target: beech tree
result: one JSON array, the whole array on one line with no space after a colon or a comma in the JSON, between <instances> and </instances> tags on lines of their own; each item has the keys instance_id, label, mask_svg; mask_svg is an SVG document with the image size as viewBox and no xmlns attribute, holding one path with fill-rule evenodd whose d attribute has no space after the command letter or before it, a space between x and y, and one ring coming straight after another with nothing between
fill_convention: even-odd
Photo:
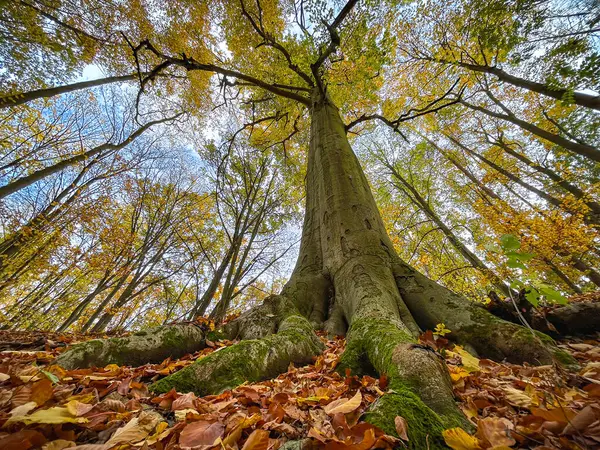
<instances>
[{"instance_id":1,"label":"beech tree","mask_svg":"<svg viewBox=\"0 0 600 450\"><path fill-rule=\"evenodd\" d=\"M455 404L448 371L435 352L416 343L420 332L444 324L451 332L448 337L479 357L540 365L556 364L568 369L576 364L549 336L495 316L478 304L427 277L401 258L386 228L365 172L353 148L383 127L408 146L414 133L446 159L454 172L472 183L468 195L454 187L496 236L513 232L568 284L578 287L564 271L566 259L594 282L597 273L589 261L597 261L597 165L600 158L597 130L598 97L579 91L597 88L596 52L585 40L594 35L595 10L583 11L575 34L542 28L556 23L548 2L459 1L452 3L424 0L408 6L394 1L180 0L165 3L92 1L82 6L66 0L51 3L24 0L11 5L0 17L0 30L20 44L12 51L2 48L17 75L3 74L1 109L11 111L51 101L54 97L108 84L137 80L137 96L130 110L136 125L120 139L101 141L51 163L35 159L36 151L16 151L17 171L0 189L5 198L107 153L114 156L153 124L203 129L209 135L220 111L231 108L239 120L219 154L219 188L231 218L222 220L231 245L215 268L215 276L202 296L195 295L190 315L207 311L220 282L224 289L212 316L221 320L247 270L253 243L269 224L265 214L272 208L270 194L278 190L277 167L305 164L289 176L304 179L304 214L298 258L285 286L217 331L241 342L214 353L153 384L154 392L180 391L211 395L240 384L276 376L293 364L307 363L323 350L315 330L346 336L347 345L337 369L342 373L386 375L389 389L368 412L366 420L395 435L395 416L405 417L411 448L444 448L443 429L472 426ZM157 186L147 179L132 181L155 191L149 204L137 200L129 210L132 225L148 217L148 227L135 227L129 251L108 253L117 270L96 272L99 276L60 327L65 330L81 316L94 331L103 331L116 316L119 325L127 323L135 312L127 307L143 289L163 283L167 297L173 289L166 278L151 273L179 238L181 229L192 235L188 219L167 199L181 191L175 185ZM157 361L198 350L211 337L192 324L165 325L123 338L98 340L73 346L55 361L66 368ZM401 186L470 263L486 273L498 290L512 296L504 271L493 272L477 254L465 247L396 166L408 166L406 160L387 165ZM565 45L542 45L551 80L527 71L519 62L533 57L527 47L536 39ZM107 74L91 84L75 80L71 72L93 62ZM27 69L39 67L37 55L54 54L47 77L27 76ZM269 158L236 154L236 141L241 139ZM522 166L542 174L564 190L549 192L541 179L531 179ZM197 251L180 253L198 269ZM43 303L44 293L26 298L35 306ZM513 142L525 142L526 154L513 151ZM165 274L181 269L179 257L175 265L165 264ZM591 188L568 172L572 169L590 182ZM193 118L179 124L180 110ZM91 318L82 314L96 300ZM557 56L573 56L565 67ZM505 135L489 131L512 127ZM521 166L508 164L507 157L514 158Z\"/></svg>"},{"instance_id":2,"label":"beech tree","mask_svg":"<svg viewBox=\"0 0 600 450\"><path fill-rule=\"evenodd\" d=\"M307 135L305 212L299 256L285 288L225 326L224 332L242 342L204 358L153 385L155 392L166 392L173 388L202 394L215 393L241 383L274 376L293 363L306 363L323 349L314 331L318 328L347 336L347 346L338 369L356 374L375 373L388 376L390 390L372 407L366 419L393 434L395 416L400 414L407 419L411 445L442 449L441 430L453 426L471 427L455 404L447 371L433 352L416 344L416 335L443 322L452 331L451 338L482 357L529 363L570 365L574 362L558 349L550 337L498 318L472 302L424 276L399 257L386 230L361 164L353 151L348 136L375 120L402 134L401 124L460 105L513 123L584 158L598 161L597 149L526 124L514 115L490 111L465 99L467 85L451 81L433 95L395 95L395 71L399 69L395 45L398 30L397 5L384 3L373 6L350 0L344 4L321 2L240 2L208 2L213 28L204 21L196 28L198 40L187 34L178 39L162 39L160 31L141 36L139 41L128 40L140 77L139 104L162 78L187 76L195 82L196 96L212 94L214 102L240 102L240 111L247 119L241 130L251 130L250 142L279 147L282 159L298 152ZM116 341L98 341L77 346L60 356L58 363L68 367L144 358L157 359L201 345L202 334L191 326L163 327ZM213 32L225 39L227 51L212 44ZM161 25L168 28L174 18Z\"/></svg>"}]
</instances>

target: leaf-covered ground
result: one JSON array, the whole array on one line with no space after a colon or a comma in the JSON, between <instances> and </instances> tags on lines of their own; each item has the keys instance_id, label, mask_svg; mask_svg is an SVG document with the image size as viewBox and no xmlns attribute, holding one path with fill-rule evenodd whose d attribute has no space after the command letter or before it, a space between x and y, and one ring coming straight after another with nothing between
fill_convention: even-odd
<instances>
[{"instance_id":1,"label":"leaf-covered ground","mask_svg":"<svg viewBox=\"0 0 600 450\"><path fill-rule=\"evenodd\" d=\"M305 448L325 448L329 450L361 450L402 447L410 433L402 416L394 418L399 438L387 435L360 420L362 413L387 390L385 379L340 375L334 370L346 342L342 339L328 340L321 336L327 350L311 365L291 368L276 379L242 386L222 394L198 398L192 393L171 392L154 397L148 390L149 384L192 363L196 359L233 343L229 341L212 342L201 352L176 360L138 367L109 366L102 368L65 371L51 362L68 343L92 337L57 334L0 332L0 438L0 450L60 449L102 450L131 448L150 449L213 449L276 450L288 441L304 439ZM453 449L600 449L600 348L598 339L565 340L561 345L578 359L582 368L578 374L570 374L549 366L536 367L497 363L477 359L430 331L421 336L421 343L432 346L446 360L461 408L478 428L474 438L460 429L446 430L444 438ZM426 443L413 443L418 448L427 448Z\"/></svg>"}]
</instances>

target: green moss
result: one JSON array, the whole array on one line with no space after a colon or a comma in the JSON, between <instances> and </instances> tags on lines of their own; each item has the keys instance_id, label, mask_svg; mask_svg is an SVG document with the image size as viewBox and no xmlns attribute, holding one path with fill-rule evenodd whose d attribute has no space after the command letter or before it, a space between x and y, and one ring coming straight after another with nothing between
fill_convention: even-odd
<instances>
[{"instance_id":1,"label":"green moss","mask_svg":"<svg viewBox=\"0 0 600 450\"><path fill-rule=\"evenodd\" d=\"M178 372L151 385L150 390L159 393L168 392L172 387L181 392L194 392L199 395L214 394L233 388L246 381L252 382L273 377L286 370L290 362L308 363L310 358L322 351L322 346L306 319L296 316L291 316L282 323L277 334L258 340L247 340L210 354Z\"/></svg>"},{"instance_id":2,"label":"green moss","mask_svg":"<svg viewBox=\"0 0 600 450\"><path fill-rule=\"evenodd\" d=\"M162 347L166 347L176 349L181 348L185 348L187 345L186 338L183 337L181 331L174 327L165 330L160 338L162 342Z\"/></svg>"},{"instance_id":3,"label":"green moss","mask_svg":"<svg viewBox=\"0 0 600 450\"><path fill-rule=\"evenodd\" d=\"M383 430L387 434L398 436L395 427L395 416L401 416L406 420L409 440L407 444L409 449L419 450L424 449L447 449L442 436L442 432L445 428L439 416L432 411L413 393L405 389L400 392L389 393L381 397L364 416L364 420Z\"/></svg>"},{"instance_id":4,"label":"green moss","mask_svg":"<svg viewBox=\"0 0 600 450\"><path fill-rule=\"evenodd\" d=\"M357 341L353 341L348 343L336 367L336 371L343 376L349 371L351 375L358 376L360 377L366 375L377 376L377 372L370 362L362 346Z\"/></svg>"},{"instance_id":5,"label":"green moss","mask_svg":"<svg viewBox=\"0 0 600 450\"><path fill-rule=\"evenodd\" d=\"M576 371L580 369L580 366L576 359L567 352L561 349L557 348L553 351L553 356L557 362L563 366L567 369L572 371Z\"/></svg>"},{"instance_id":6,"label":"green moss","mask_svg":"<svg viewBox=\"0 0 600 450\"><path fill-rule=\"evenodd\" d=\"M425 435L416 428L422 422L426 424L425 430L435 430L439 438L442 429L460 426L470 429L470 425L464 416L456 406L452 396L450 381L447 381L447 392L442 388L438 397L431 396L432 375L435 383L444 382L444 372L434 375L427 370L445 370L445 365L425 353L431 351L425 348L412 348L416 344L408 333L400 329L392 321L380 319L367 318L354 320L351 328L346 349L341 358L338 370L343 373L347 367L356 375L377 373L388 375L389 389L395 394L383 396L384 400L369 415L370 421L388 431L394 430L394 418L399 415L415 423L415 436L425 440ZM438 415L422 401L419 396L429 394L429 403L443 416ZM417 446L413 448L427 448Z\"/></svg>"},{"instance_id":7,"label":"green moss","mask_svg":"<svg viewBox=\"0 0 600 450\"><path fill-rule=\"evenodd\" d=\"M226 339L228 337L220 330L212 330L214 331L209 331L206 335L206 339L210 340L211 341L217 341Z\"/></svg>"}]
</instances>

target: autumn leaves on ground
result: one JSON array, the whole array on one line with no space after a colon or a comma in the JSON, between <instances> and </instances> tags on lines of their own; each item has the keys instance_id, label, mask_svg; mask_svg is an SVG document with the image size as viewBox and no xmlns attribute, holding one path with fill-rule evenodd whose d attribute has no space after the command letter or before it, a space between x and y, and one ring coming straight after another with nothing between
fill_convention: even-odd
<instances>
[{"instance_id":1,"label":"autumn leaves on ground","mask_svg":"<svg viewBox=\"0 0 600 450\"><path fill-rule=\"evenodd\" d=\"M66 371L52 362L67 345L95 336L27 332L0 332L0 408L0 449L5 450L59 450L70 448L81 450L142 449L229 449L258 450L297 449L358 450L404 448L410 445L406 422L402 416L395 417L397 437L390 436L360 419L362 415L388 388L386 378L359 377L336 372L336 366L345 346L344 338L329 340L324 334L319 335L327 349L309 366L293 367L275 379L255 384L245 384L217 395L198 397L191 392L174 392L154 396L148 389L151 382L186 367L195 360L230 345L231 341L208 341L205 349L195 354L137 367L110 365L105 367ZM462 410L477 430L473 437L460 428L447 429L443 434L447 445L454 450L507 449L511 448L543 450L561 448L573 450L598 448L600 441L600 336L564 340L561 347L571 353L581 365L580 373L568 373L551 366L522 366L476 358L444 337L450 330L441 326L420 336L419 345L427 346L445 360L453 382L454 392ZM413 443L412 448L428 448L426 443ZM197 326L207 326L206 320L200 320Z\"/></svg>"}]
</instances>

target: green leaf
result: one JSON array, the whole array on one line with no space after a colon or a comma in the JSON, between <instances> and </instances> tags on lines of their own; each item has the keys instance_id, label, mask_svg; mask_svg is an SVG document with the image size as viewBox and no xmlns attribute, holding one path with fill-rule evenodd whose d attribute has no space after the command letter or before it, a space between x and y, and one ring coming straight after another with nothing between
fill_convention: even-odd
<instances>
[{"instance_id":1,"label":"green leaf","mask_svg":"<svg viewBox=\"0 0 600 450\"><path fill-rule=\"evenodd\" d=\"M539 291L545 298L547 300L551 302L560 304L564 305L568 303L567 299L562 294L551 287L547 285L541 283L536 287Z\"/></svg>"},{"instance_id":2,"label":"green leaf","mask_svg":"<svg viewBox=\"0 0 600 450\"><path fill-rule=\"evenodd\" d=\"M40 371L54 384L56 384L59 382L59 378L55 375L50 372L43 370Z\"/></svg>"},{"instance_id":3,"label":"green leaf","mask_svg":"<svg viewBox=\"0 0 600 450\"><path fill-rule=\"evenodd\" d=\"M518 250L520 247L520 240L515 236L511 234L504 234L504 235L500 237L501 246L505 252L514 251Z\"/></svg>"},{"instance_id":4,"label":"green leaf","mask_svg":"<svg viewBox=\"0 0 600 450\"><path fill-rule=\"evenodd\" d=\"M507 266L511 268L515 268L526 269L526 267L517 257L513 255L509 255L508 258L507 262Z\"/></svg>"},{"instance_id":5,"label":"green leaf","mask_svg":"<svg viewBox=\"0 0 600 450\"><path fill-rule=\"evenodd\" d=\"M534 288L529 288L525 294L525 299L535 307L539 307L539 299L540 295L538 291Z\"/></svg>"},{"instance_id":6,"label":"green leaf","mask_svg":"<svg viewBox=\"0 0 600 450\"><path fill-rule=\"evenodd\" d=\"M520 289L524 287L524 285L521 281L517 280L514 281L510 283L510 288L515 289Z\"/></svg>"}]
</instances>

